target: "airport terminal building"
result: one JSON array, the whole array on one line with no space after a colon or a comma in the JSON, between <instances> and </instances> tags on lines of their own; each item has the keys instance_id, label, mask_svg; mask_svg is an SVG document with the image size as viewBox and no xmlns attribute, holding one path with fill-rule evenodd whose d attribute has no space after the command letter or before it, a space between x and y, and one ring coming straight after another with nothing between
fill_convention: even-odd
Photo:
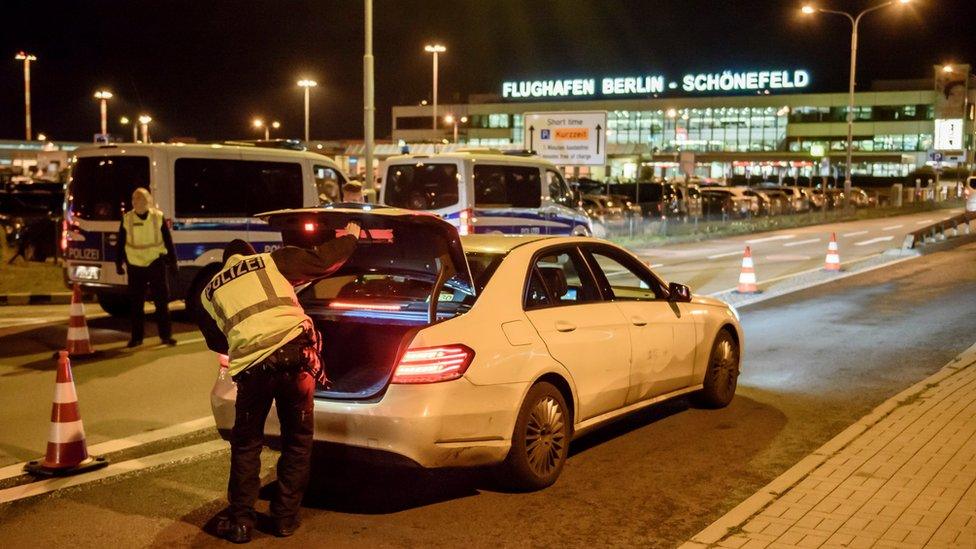
<instances>
[{"instance_id":1,"label":"airport terminal building","mask_svg":"<svg viewBox=\"0 0 976 549\"><path fill-rule=\"evenodd\" d=\"M582 176L634 178L642 167L652 167L656 175L672 176L687 172L706 179L739 175L842 175L846 153L848 93L805 93L815 76L804 70L777 70L689 74L673 79L660 75L643 75L504 82L494 94L472 95L467 104L440 104L438 129L433 129L432 108L428 103L392 108L392 141L413 151L432 149L432 143L450 143L440 149L459 146L525 149L524 112L607 111L606 143L607 165L577 168ZM976 82L968 65L934 66L934 78L875 82L855 94L853 152L854 175L901 177L936 160L945 168L970 168L973 161ZM467 120L457 126L457 145L453 144L454 126L443 119L448 114Z\"/></svg>"}]
</instances>

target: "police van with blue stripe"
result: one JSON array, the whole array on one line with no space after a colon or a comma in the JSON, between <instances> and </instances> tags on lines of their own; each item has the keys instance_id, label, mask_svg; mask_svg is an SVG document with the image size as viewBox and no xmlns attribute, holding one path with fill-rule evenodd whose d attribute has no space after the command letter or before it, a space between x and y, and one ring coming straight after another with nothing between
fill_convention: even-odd
<instances>
[{"instance_id":1,"label":"police van with blue stripe","mask_svg":"<svg viewBox=\"0 0 976 549\"><path fill-rule=\"evenodd\" d=\"M592 232L589 218L577 207L573 194L560 171L555 165L540 157L524 153L510 153L486 149L463 149L455 152L426 155L406 155L390 157L381 167L382 183L380 202L390 206L428 212L442 217L457 227L460 234L529 234L590 236Z\"/></svg>"},{"instance_id":2,"label":"police van with blue stripe","mask_svg":"<svg viewBox=\"0 0 976 549\"><path fill-rule=\"evenodd\" d=\"M323 155L300 150L224 144L116 144L78 148L73 159L66 195L64 224L61 241L64 259L66 280L96 293L103 309L114 315L127 315L126 276L115 274L117 235L123 212L131 209L131 196L134 188L148 188L171 226L171 231L180 267L178 278L171 281L171 295L177 300L189 295L199 296L201 289L219 269L223 247L233 238L245 238L259 251L271 251L281 245L281 234L253 215L259 212L318 205L340 200L341 188L347 180L336 163ZM195 307L195 300L189 300L188 307Z\"/></svg>"}]
</instances>

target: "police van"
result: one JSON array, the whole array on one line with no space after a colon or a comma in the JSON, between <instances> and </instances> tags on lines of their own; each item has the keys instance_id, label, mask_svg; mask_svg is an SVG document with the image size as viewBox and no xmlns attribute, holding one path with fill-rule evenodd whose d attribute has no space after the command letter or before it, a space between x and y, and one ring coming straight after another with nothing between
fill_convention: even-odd
<instances>
[{"instance_id":1,"label":"police van","mask_svg":"<svg viewBox=\"0 0 976 549\"><path fill-rule=\"evenodd\" d=\"M224 246L233 238L244 238L259 251L269 251L281 245L281 235L253 216L256 212L318 205L339 200L340 190L347 179L336 164L325 156L311 152L239 145L161 144L116 144L76 148L66 192L65 212L61 243L65 264L65 280L95 292L103 309L113 315L128 315L129 306L125 291L127 279L115 271L117 235L123 212L130 209L133 189L144 187L150 190L158 207L169 221L180 268L178 278L171 280L171 296L176 299L199 294L202 287L218 270ZM197 305L196 300L187 300L189 309Z\"/></svg>"},{"instance_id":2,"label":"police van","mask_svg":"<svg viewBox=\"0 0 976 549\"><path fill-rule=\"evenodd\" d=\"M407 209L425 211L442 217L457 227L461 235L486 233L509 234L592 235L589 217L578 208L572 192L559 170L554 164L534 155L485 149L463 149L455 152L426 155L406 155L391 157L381 167L382 184L380 198L382 204Z\"/></svg>"}]
</instances>

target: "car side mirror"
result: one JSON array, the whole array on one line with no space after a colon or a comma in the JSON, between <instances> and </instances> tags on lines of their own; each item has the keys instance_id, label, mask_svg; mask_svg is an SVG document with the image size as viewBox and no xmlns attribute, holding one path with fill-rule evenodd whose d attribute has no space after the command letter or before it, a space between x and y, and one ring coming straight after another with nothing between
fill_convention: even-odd
<instances>
[{"instance_id":1,"label":"car side mirror","mask_svg":"<svg viewBox=\"0 0 976 549\"><path fill-rule=\"evenodd\" d=\"M676 302L690 302L692 299L692 294L690 289L687 285L671 282L668 287L669 297L669 301Z\"/></svg>"}]
</instances>

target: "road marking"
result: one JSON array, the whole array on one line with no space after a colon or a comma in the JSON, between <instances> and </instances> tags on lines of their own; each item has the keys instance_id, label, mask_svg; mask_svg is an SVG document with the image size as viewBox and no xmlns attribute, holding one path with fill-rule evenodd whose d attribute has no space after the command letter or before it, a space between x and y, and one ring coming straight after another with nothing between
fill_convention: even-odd
<instances>
[{"instance_id":1,"label":"road marking","mask_svg":"<svg viewBox=\"0 0 976 549\"><path fill-rule=\"evenodd\" d=\"M784 247L790 247L819 242L822 239L818 238L814 238L816 239L811 239L786 243L785 242Z\"/></svg>"},{"instance_id":2,"label":"road marking","mask_svg":"<svg viewBox=\"0 0 976 549\"><path fill-rule=\"evenodd\" d=\"M198 444L140 458L112 464L102 469L76 476L53 478L0 490L0 504L48 493L66 488L85 484L168 464L186 461L228 449L228 443L223 440L214 440Z\"/></svg>"},{"instance_id":3,"label":"road marking","mask_svg":"<svg viewBox=\"0 0 976 549\"><path fill-rule=\"evenodd\" d=\"M925 220L919 221L914 224L919 225L923 225L931 223L935 222L934 221L933 219L927 219Z\"/></svg>"},{"instance_id":4,"label":"road marking","mask_svg":"<svg viewBox=\"0 0 976 549\"><path fill-rule=\"evenodd\" d=\"M88 447L89 454L94 455L108 454L154 442L183 435L211 427L215 427L213 416L204 416L190 421L136 434L129 437L102 442ZM24 474L24 463L19 463L0 468L0 481L19 476Z\"/></svg>"},{"instance_id":5,"label":"road marking","mask_svg":"<svg viewBox=\"0 0 976 549\"><path fill-rule=\"evenodd\" d=\"M862 231L857 231L843 234L842 236L845 237L851 237L866 234L869 232L866 230L860 230Z\"/></svg>"},{"instance_id":6,"label":"road marking","mask_svg":"<svg viewBox=\"0 0 976 549\"><path fill-rule=\"evenodd\" d=\"M51 321L51 319L44 317L20 317L18 318L0 318L0 328L11 327L26 326L45 323Z\"/></svg>"},{"instance_id":7,"label":"road marking","mask_svg":"<svg viewBox=\"0 0 976 549\"><path fill-rule=\"evenodd\" d=\"M707 259L714 259L738 255L742 254L744 252L736 251L732 251L734 252L729 252L720 254L716 254L707 256Z\"/></svg>"},{"instance_id":8,"label":"road marking","mask_svg":"<svg viewBox=\"0 0 976 549\"><path fill-rule=\"evenodd\" d=\"M884 237L880 237L858 242L853 245L859 246L863 246L872 244L880 242L891 241L894 237L892 236L888 236Z\"/></svg>"},{"instance_id":9,"label":"road marking","mask_svg":"<svg viewBox=\"0 0 976 549\"><path fill-rule=\"evenodd\" d=\"M883 228L884 231L892 230L900 228L904 226L903 224L897 224L899 225L894 225L886 227Z\"/></svg>"},{"instance_id":10,"label":"road marking","mask_svg":"<svg viewBox=\"0 0 976 549\"><path fill-rule=\"evenodd\" d=\"M752 244L765 242L772 241L793 239L796 235L781 235L777 236L774 236L762 238L746 240L746 243Z\"/></svg>"},{"instance_id":11,"label":"road marking","mask_svg":"<svg viewBox=\"0 0 976 549\"><path fill-rule=\"evenodd\" d=\"M811 259L811 257L806 255L784 254L778 254L776 255L769 255L765 256L765 260L773 262L792 261L805 261Z\"/></svg>"}]
</instances>

